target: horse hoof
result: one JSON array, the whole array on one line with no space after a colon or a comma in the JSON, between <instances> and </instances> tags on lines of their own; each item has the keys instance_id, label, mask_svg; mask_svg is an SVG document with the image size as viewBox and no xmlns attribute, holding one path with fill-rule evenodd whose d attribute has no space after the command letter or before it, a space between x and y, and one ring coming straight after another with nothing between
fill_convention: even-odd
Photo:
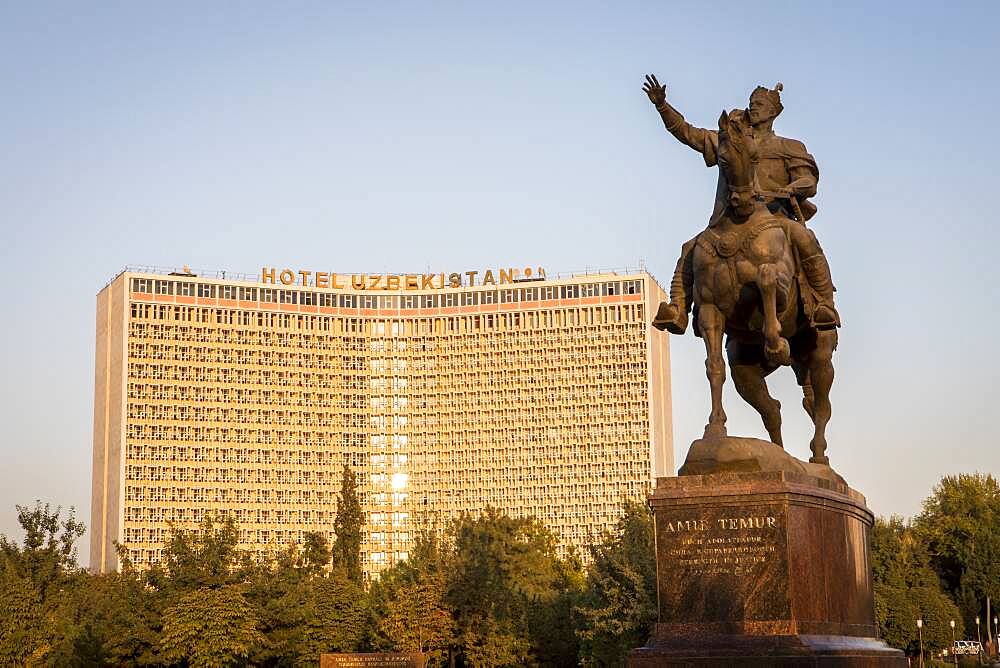
<instances>
[{"instance_id":1,"label":"horse hoof","mask_svg":"<svg viewBox=\"0 0 1000 668\"><path fill-rule=\"evenodd\" d=\"M778 348L774 351L765 345L765 352L769 363L778 366L787 366L791 364L790 346L787 339L780 337Z\"/></svg>"},{"instance_id":2,"label":"horse hoof","mask_svg":"<svg viewBox=\"0 0 1000 668\"><path fill-rule=\"evenodd\" d=\"M829 465L829 458L824 454L827 448L827 444L825 438L820 439L814 438L810 443L810 449L814 455L809 459L810 463Z\"/></svg>"},{"instance_id":3,"label":"horse hoof","mask_svg":"<svg viewBox=\"0 0 1000 668\"><path fill-rule=\"evenodd\" d=\"M727 438L727 431L725 425L715 424L708 424L705 429L703 439Z\"/></svg>"}]
</instances>

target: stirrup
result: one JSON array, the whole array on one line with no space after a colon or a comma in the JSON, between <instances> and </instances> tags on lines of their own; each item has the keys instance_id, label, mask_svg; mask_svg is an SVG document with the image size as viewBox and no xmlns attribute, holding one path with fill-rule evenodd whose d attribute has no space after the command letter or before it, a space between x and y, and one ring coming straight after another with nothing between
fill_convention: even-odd
<instances>
[{"instance_id":1,"label":"stirrup","mask_svg":"<svg viewBox=\"0 0 1000 668\"><path fill-rule=\"evenodd\" d=\"M686 330L688 323L688 315L686 310L682 309L677 305L666 302L661 302L651 325L661 331L665 329L671 333L678 335L682 335Z\"/></svg>"}]
</instances>

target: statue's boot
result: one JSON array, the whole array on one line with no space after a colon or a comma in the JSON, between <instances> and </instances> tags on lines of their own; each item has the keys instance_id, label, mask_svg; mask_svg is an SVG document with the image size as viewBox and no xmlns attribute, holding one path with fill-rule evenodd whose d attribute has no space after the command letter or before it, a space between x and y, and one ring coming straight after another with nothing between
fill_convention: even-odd
<instances>
[{"instance_id":1,"label":"statue's boot","mask_svg":"<svg viewBox=\"0 0 1000 668\"><path fill-rule=\"evenodd\" d=\"M661 331L665 329L671 333L681 335L685 332L688 324L688 302L684 286L684 273L682 269L683 258L678 263L678 267L673 276L670 289L670 302L661 302L651 325Z\"/></svg>"},{"instance_id":2,"label":"statue's boot","mask_svg":"<svg viewBox=\"0 0 1000 668\"><path fill-rule=\"evenodd\" d=\"M822 252L802 260L803 272L817 299L812 316L812 325L817 329L823 330L841 327L841 320L834 304L834 288L828 263Z\"/></svg>"}]
</instances>

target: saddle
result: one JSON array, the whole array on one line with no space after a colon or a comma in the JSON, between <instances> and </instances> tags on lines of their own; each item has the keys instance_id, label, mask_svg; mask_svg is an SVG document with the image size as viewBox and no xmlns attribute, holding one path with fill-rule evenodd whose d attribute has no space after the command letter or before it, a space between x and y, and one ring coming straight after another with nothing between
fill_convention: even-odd
<instances>
[{"instance_id":1,"label":"saddle","mask_svg":"<svg viewBox=\"0 0 1000 668\"><path fill-rule=\"evenodd\" d=\"M704 252L734 262L736 256L742 254L745 258L748 253L749 246L758 235L769 229L780 228L788 238L787 225L790 221L774 216L765 216L756 221L745 224L724 233L720 233L711 228L707 228L698 235L696 243Z\"/></svg>"},{"instance_id":2,"label":"saddle","mask_svg":"<svg viewBox=\"0 0 1000 668\"><path fill-rule=\"evenodd\" d=\"M739 226L734 229L721 233L709 226L696 237L696 244L703 252L726 261L734 284L738 283L735 266L737 258L741 256L748 259L750 244L764 231L777 228L782 230L789 242L794 259L798 298L806 318L811 321L818 297L814 293L809 282L804 274L797 247L792 241L788 226L801 223L779 215L763 216L758 220ZM697 315L694 319L696 336L700 336L697 326Z\"/></svg>"}]
</instances>

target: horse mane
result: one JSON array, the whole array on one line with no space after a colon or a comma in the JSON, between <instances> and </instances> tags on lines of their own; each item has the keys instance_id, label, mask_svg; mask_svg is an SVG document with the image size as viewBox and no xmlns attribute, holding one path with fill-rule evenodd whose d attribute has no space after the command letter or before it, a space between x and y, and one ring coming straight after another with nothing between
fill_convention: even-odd
<instances>
[{"instance_id":1,"label":"horse mane","mask_svg":"<svg viewBox=\"0 0 1000 668\"><path fill-rule=\"evenodd\" d=\"M756 159L757 148L754 142L749 141L749 137L751 128L747 111L743 109L735 109L725 114L727 122L725 130L720 129L720 135L725 135L729 142L737 150L742 151L748 151L752 160Z\"/></svg>"}]
</instances>

